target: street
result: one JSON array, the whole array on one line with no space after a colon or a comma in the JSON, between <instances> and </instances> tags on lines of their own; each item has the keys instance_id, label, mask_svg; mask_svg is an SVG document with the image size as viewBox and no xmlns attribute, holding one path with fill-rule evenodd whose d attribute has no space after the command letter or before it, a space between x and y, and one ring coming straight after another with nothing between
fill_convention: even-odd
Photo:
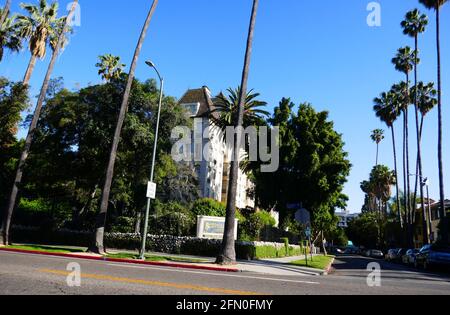
<instances>
[{"instance_id":1,"label":"street","mask_svg":"<svg viewBox=\"0 0 450 315\"><path fill-rule=\"evenodd\" d=\"M380 287L368 287L366 266L374 260L356 256L341 257L336 260L335 269L329 276L311 276L299 274L298 276L273 276L248 272L236 273L212 272L160 267L129 265L114 263L14 253L0 252L0 295L14 294L25 295L57 294L104 295L209 295L315 295L363 295L398 295L409 294L446 295L450 294L450 276L419 272L402 266L380 262L382 269ZM66 280L70 272L66 268L70 262L79 264L81 268L81 284L78 288L69 286Z\"/></svg>"}]
</instances>

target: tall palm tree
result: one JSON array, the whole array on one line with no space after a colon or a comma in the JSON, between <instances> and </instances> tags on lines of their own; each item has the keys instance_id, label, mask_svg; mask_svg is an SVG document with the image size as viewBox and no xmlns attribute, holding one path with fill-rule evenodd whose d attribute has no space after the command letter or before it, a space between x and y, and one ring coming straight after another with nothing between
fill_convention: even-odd
<instances>
[{"instance_id":1,"label":"tall palm tree","mask_svg":"<svg viewBox=\"0 0 450 315\"><path fill-rule=\"evenodd\" d=\"M424 120L428 113L435 108L438 102L437 99L437 91L434 86L433 82L426 84L423 82L418 82L417 87L411 90L412 95L417 98L418 106L419 110L421 114L420 129L420 138L422 139L423 130L424 124ZM417 96L413 95L417 92Z\"/></svg>"},{"instance_id":2,"label":"tall palm tree","mask_svg":"<svg viewBox=\"0 0 450 315\"><path fill-rule=\"evenodd\" d=\"M396 147L395 132L394 124L397 119L401 114L399 105L395 96L392 92L383 92L379 98L374 98L374 110L377 117L386 124L391 131L392 135L392 140L394 160L394 169L396 181L395 180L396 192L396 203L398 211L398 219L401 227L403 227L403 221L400 209L401 209L399 189L398 176L397 153Z\"/></svg>"},{"instance_id":3,"label":"tall palm tree","mask_svg":"<svg viewBox=\"0 0 450 315\"><path fill-rule=\"evenodd\" d=\"M0 10L0 25L2 25L6 19L8 17L11 5L11 0L7 0L5 5L3 9Z\"/></svg>"},{"instance_id":4,"label":"tall palm tree","mask_svg":"<svg viewBox=\"0 0 450 315\"><path fill-rule=\"evenodd\" d=\"M227 90L228 94L227 96L221 93L217 96L217 100L214 105L215 108L211 111L211 115L213 124L221 129L224 134L227 126L232 126L234 121L235 121L239 110L239 103L240 87L234 89L230 88ZM261 95L258 93L254 93L253 90L249 90L245 99L244 106L243 128L259 124L263 118L263 116L269 117L270 113L260 108L267 106L266 102L256 99Z\"/></svg>"},{"instance_id":5,"label":"tall palm tree","mask_svg":"<svg viewBox=\"0 0 450 315\"><path fill-rule=\"evenodd\" d=\"M42 59L46 56L47 46L49 46L54 50L61 27L65 22L65 17L57 18L59 6L57 1L49 5L46 0L40 0L38 5L26 4L21 4L22 9L24 9L29 15L19 15L17 18L18 31L21 38L26 38L29 42L29 48L31 55L29 63L22 83L26 86L29 82L35 67L37 59Z\"/></svg>"},{"instance_id":6,"label":"tall palm tree","mask_svg":"<svg viewBox=\"0 0 450 315\"><path fill-rule=\"evenodd\" d=\"M235 226L236 206L237 186L239 167L239 155L241 136L239 127L243 126L244 118L244 105L247 93L248 78L250 67L254 33L259 2L259 0L253 0L253 4L249 28L246 49L244 65L242 74L241 87L239 98L239 103L238 114L236 118L235 125L238 129L233 150L233 158L231 162L229 186L228 189L227 208L224 235L221 250L217 258L217 263L222 264L234 264L236 261L235 242L234 235Z\"/></svg>"},{"instance_id":7,"label":"tall palm tree","mask_svg":"<svg viewBox=\"0 0 450 315\"><path fill-rule=\"evenodd\" d=\"M396 70L405 74L406 78L406 82L397 85L397 96L402 100L402 104L404 116L404 155L406 170L406 179L407 185L406 189L407 203L407 212L411 218L410 219L410 224L413 220L413 213L410 195L411 189L410 182L409 143L409 126L408 117L410 101L409 88L409 78L410 72L414 69L414 65L417 57L410 47L407 46L398 50L396 56L392 60Z\"/></svg>"},{"instance_id":8,"label":"tall palm tree","mask_svg":"<svg viewBox=\"0 0 450 315\"><path fill-rule=\"evenodd\" d=\"M36 129L45 97L46 97L52 73L61 49L66 38L66 34L70 28L69 24L78 4L78 0L74 0L68 15L65 20L65 25L58 37L52 57L50 61L37 103L31 124L30 125L27 136L25 141L24 148L19 161L14 182L8 204L3 221L0 236L0 244L4 245L8 245L9 241L9 232L13 213L16 203L17 196L23 175L23 168L27 160L33 139L35 129Z\"/></svg>"},{"instance_id":9,"label":"tall palm tree","mask_svg":"<svg viewBox=\"0 0 450 315\"><path fill-rule=\"evenodd\" d=\"M122 76L123 72L123 68L125 68L125 64L120 63L120 57L109 54L104 54L106 55L99 56L99 61L96 65L97 68L99 68L98 73L107 83L114 79L118 79Z\"/></svg>"},{"instance_id":10,"label":"tall palm tree","mask_svg":"<svg viewBox=\"0 0 450 315\"><path fill-rule=\"evenodd\" d=\"M403 199L405 212L405 217L404 221L407 227L408 233L408 239L412 246L412 226L413 219L411 214L410 199L407 195L409 184L409 167L407 164L407 139L408 129L407 110L410 103L410 96L408 90L408 84L405 82L401 82L393 85L390 91L395 97L397 105L403 113L403 186L406 198Z\"/></svg>"},{"instance_id":11,"label":"tall palm tree","mask_svg":"<svg viewBox=\"0 0 450 315\"><path fill-rule=\"evenodd\" d=\"M14 52L19 52L22 47L22 40L17 32L17 28L15 22L15 17L10 17L6 16L2 21L3 21L0 25L0 62L2 61L4 53L4 47Z\"/></svg>"},{"instance_id":12,"label":"tall palm tree","mask_svg":"<svg viewBox=\"0 0 450 315\"><path fill-rule=\"evenodd\" d=\"M428 24L428 19L426 15L420 13L418 9L410 11L406 14L405 19L401 24L404 34L414 38L415 45L414 56L414 90L417 92L413 94L415 113L416 129L417 151L418 176L416 176L414 197L414 210L416 207L418 181L422 182L423 175L422 168L421 139L420 134L418 101L416 97L417 95L418 71L418 35L426 31L425 29ZM429 226L427 223L427 218L424 199L424 190L423 185L420 185L420 195L422 215L423 222L422 223L423 227L424 243L429 244Z\"/></svg>"},{"instance_id":13,"label":"tall palm tree","mask_svg":"<svg viewBox=\"0 0 450 315\"><path fill-rule=\"evenodd\" d=\"M441 228L441 238L444 243L448 243L449 239L447 217L445 207L445 194L444 185L443 162L443 131L442 108L442 93L441 70L441 60L440 37L440 9L448 0L418 0L427 8L436 10L436 36L437 56L437 60L438 100L438 156L440 191L440 216L442 221Z\"/></svg>"},{"instance_id":14,"label":"tall palm tree","mask_svg":"<svg viewBox=\"0 0 450 315\"><path fill-rule=\"evenodd\" d=\"M379 145L385 137L384 134L384 130L380 129L375 129L377 130L372 131L371 137L372 141L376 143L377 150L376 151L376 166L378 166L379 154Z\"/></svg>"},{"instance_id":15,"label":"tall palm tree","mask_svg":"<svg viewBox=\"0 0 450 315\"><path fill-rule=\"evenodd\" d=\"M90 246L89 250L94 253L105 254L104 241L104 233L108 208L111 187L114 174L114 170L117 154L118 147L120 140L122 129L128 107L129 99L139 56L151 21L158 4L158 0L154 0L152 5L149 11L141 32L134 54L129 73L126 86L114 135L107 168L104 186L102 192L101 204L99 213L96 220L96 227L94 244Z\"/></svg>"}]
</instances>

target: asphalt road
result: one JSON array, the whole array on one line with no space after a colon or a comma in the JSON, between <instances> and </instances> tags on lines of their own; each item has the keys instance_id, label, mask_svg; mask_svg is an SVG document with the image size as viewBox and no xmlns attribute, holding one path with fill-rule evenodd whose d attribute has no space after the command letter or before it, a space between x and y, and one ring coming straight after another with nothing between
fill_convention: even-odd
<instances>
[{"instance_id":1,"label":"asphalt road","mask_svg":"<svg viewBox=\"0 0 450 315\"><path fill-rule=\"evenodd\" d=\"M382 294L393 295L409 294L450 295L450 276L422 273L400 266L381 262L381 287L371 287L367 285L367 264L374 261L360 257L342 257L337 259L335 265L336 270L329 276L273 276L251 273L229 273L131 265L25 254L0 252L0 295L16 294L23 295L61 294L102 295L210 295L248 295L252 294L287 295L331 295L335 294L352 295L364 294L369 295L378 295ZM67 284L68 271L67 266L71 262L79 264L81 268L81 287L72 287Z\"/></svg>"}]
</instances>

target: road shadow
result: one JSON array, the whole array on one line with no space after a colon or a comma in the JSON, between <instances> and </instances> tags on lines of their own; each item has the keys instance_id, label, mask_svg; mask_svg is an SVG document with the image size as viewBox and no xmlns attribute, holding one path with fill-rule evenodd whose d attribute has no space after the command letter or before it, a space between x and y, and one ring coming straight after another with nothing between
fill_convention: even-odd
<instances>
[{"instance_id":1,"label":"road shadow","mask_svg":"<svg viewBox=\"0 0 450 315\"><path fill-rule=\"evenodd\" d=\"M338 255L333 265L333 269L332 273L335 275L340 275L358 277L364 278L368 276L371 271L367 270L369 263L379 263L384 278L391 279L414 280L441 281L450 282L450 275L448 272L440 271L429 271L419 270L412 267L401 264L392 263L382 260L353 255Z\"/></svg>"}]
</instances>

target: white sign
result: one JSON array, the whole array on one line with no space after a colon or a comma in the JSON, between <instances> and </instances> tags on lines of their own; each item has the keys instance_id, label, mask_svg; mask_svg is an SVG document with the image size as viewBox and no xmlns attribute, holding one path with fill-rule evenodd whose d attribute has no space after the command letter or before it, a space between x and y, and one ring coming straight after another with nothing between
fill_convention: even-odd
<instances>
[{"instance_id":1,"label":"white sign","mask_svg":"<svg viewBox=\"0 0 450 315\"><path fill-rule=\"evenodd\" d=\"M197 237L205 239L223 239L224 232L225 228L225 218L221 217L197 216ZM237 240L238 234L238 221L236 218L235 223L235 228L234 230L235 240Z\"/></svg>"},{"instance_id":2,"label":"white sign","mask_svg":"<svg viewBox=\"0 0 450 315\"><path fill-rule=\"evenodd\" d=\"M156 199L156 193L157 187L156 183L150 182L148 182L147 191L147 198Z\"/></svg>"}]
</instances>

